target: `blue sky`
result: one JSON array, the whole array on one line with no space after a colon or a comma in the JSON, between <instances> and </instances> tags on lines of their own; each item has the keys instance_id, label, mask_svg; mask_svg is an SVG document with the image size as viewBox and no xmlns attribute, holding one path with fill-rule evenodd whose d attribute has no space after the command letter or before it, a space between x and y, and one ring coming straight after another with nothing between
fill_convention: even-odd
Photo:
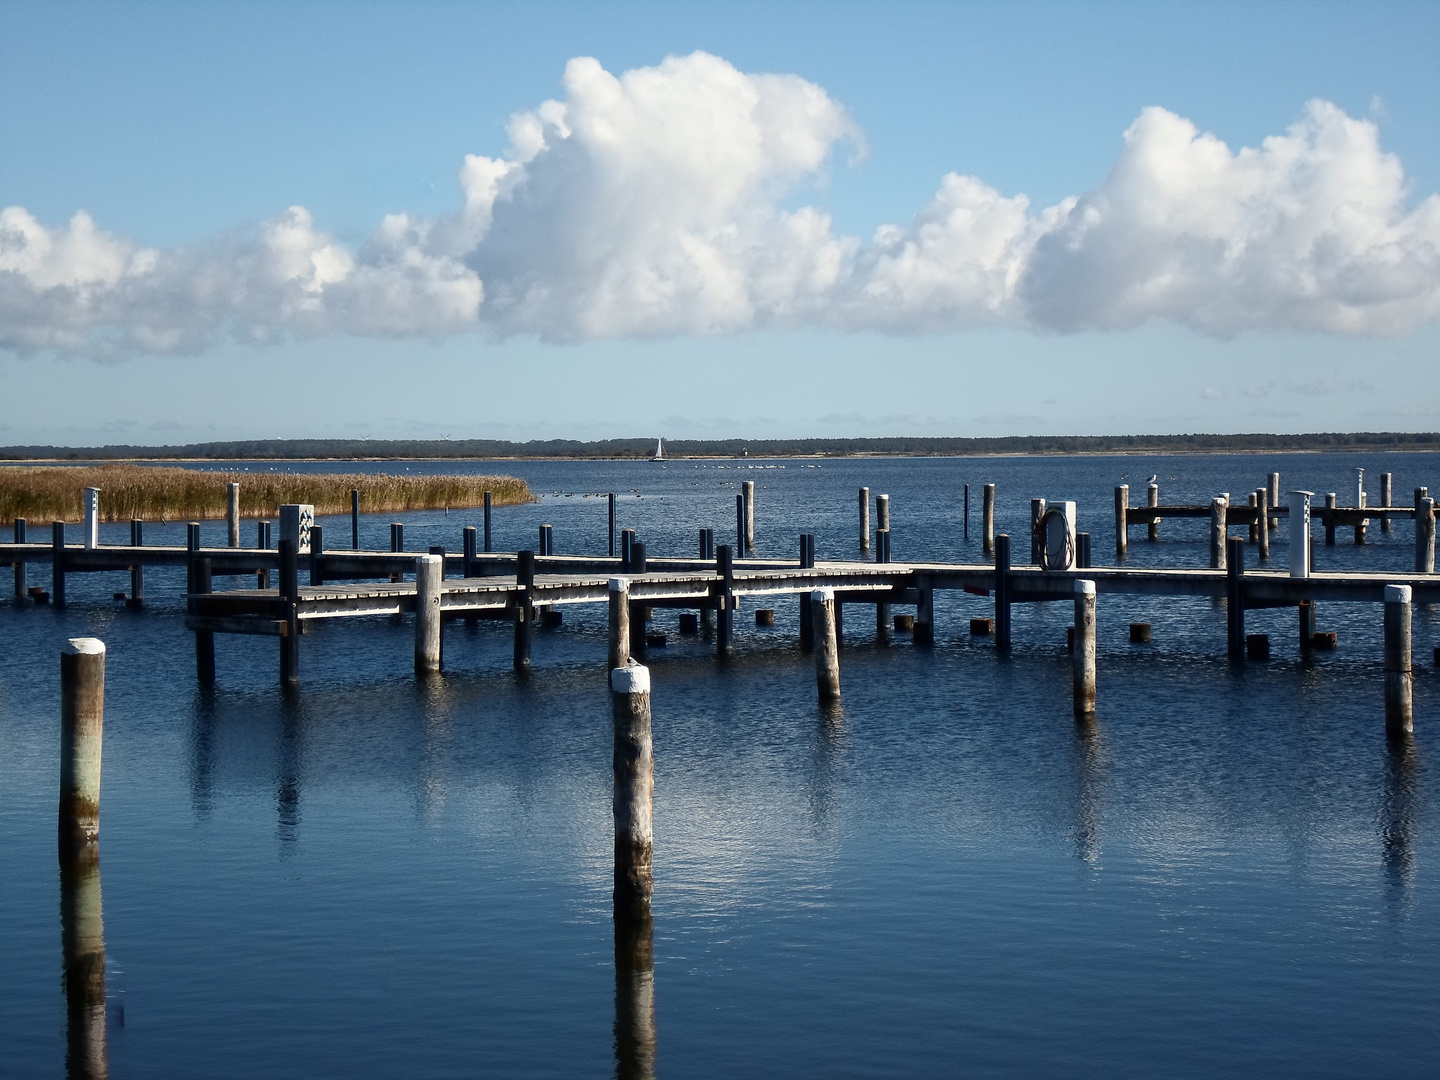
<instances>
[{"instance_id":1,"label":"blue sky","mask_svg":"<svg viewBox=\"0 0 1440 1080\"><path fill-rule=\"evenodd\" d=\"M0 4L0 207L23 208L0 231L0 442L157 442L300 435L553 437L1088 433L1353 429L1435 430L1440 409L1440 211L1429 212L1440 177L1440 5L1014 4L631 4ZM456 180L467 154L492 162L502 181ZM530 115L531 149L515 141L515 115ZM71 223L85 211L99 239Z\"/></svg>"}]
</instances>

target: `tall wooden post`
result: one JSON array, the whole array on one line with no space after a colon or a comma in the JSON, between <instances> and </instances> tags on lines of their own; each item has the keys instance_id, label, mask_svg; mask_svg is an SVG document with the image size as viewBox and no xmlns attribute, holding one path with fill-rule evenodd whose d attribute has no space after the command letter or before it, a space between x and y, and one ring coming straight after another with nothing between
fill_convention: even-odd
<instances>
[{"instance_id":1,"label":"tall wooden post","mask_svg":"<svg viewBox=\"0 0 1440 1080\"><path fill-rule=\"evenodd\" d=\"M970 502L969 493L970 485L966 482L963 486L963 539L968 541L969 535L969 524Z\"/></svg>"},{"instance_id":2,"label":"tall wooden post","mask_svg":"<svg viewBox=\"0 0 1440 1080\"><path fill-rule=\"evenodd\" d=\"M802 651L810 651L813 647L813 623L808 591L801 594L799 605L799 638ZM799 569L814 568L814 535L802 533L799 537Z\"/></svg>"},{"instance_id":3,"label":"tall wooden post","mask_svg":"<svg viewBox=\"0 0 1440 1080\"><path fill-rule=\"evenodd\" d=\"M1008 652L1011 646L1011 587L1010 578L1011 558L1010 535L1000 534L995 537L995 632L997 649L1003 652Z\"/></svg>"},{"instance_id":4,"label":"tall wooden post","mask_svg":"<svg viewBox=\"0 0 1440 1080\"><path fill-rule=\"evenodd\" d=\"M444 555L426 554L416 559L415 642L414 664L417 675L439 672L442 668L442 624L441 615Z\"/></svg>"},{"instance_id":5,"label":"tall wooden post","mask_svg":"<svg viewBox=\"0 0 1440 1080\"><path fill-rule=\"evenodd\" d=\"M1128 523L1129 489L1128 485L1115 486L1114 493L1116 548L1117 559L1123 560L1127 554L1128 546Z\"/></svg>"},{"instance_id":6,"label":"tall wooden post","mask_svg":"<svg viewBox=\"0 0 1440 1080\"><path fill-rule=\"evenodd\" d=\"M531 665L531 643L534 608L533 592L535 571L535 553L529 549L518 552L516 562L517 596L513 610L514 626L513 667L516 672L528 672Z\"/></svg>"},{"instance_id":7,"label":"tall wooden post","mask_svg":"<svg viewBox=\"0 0 1440 1080\"><path fill-rule=\"evenodd\" d=\"M1435 501L1431 498L1425 497L1417 500L1415 518L1416 535L1415 558L1415 570L1419 573L1433 573L1435 568L1436 534Z\"/></svg>"},{"instance_id":8,"label":"tall wooden post","mask_svg":"<svg viewBox=\"0 0 1440 1080\"><path fill-rule=\"evenodd\" d=\"M607 663L610 670L626 667L630 660L630 614L629 579L622 577L608 579L608 650Z\"/></svg>"},{"instance_id":9,"label":"tall wooden post","mask_svg":"<svg viewBox=\"0 0 1440 1080\"><path fill-rule=\"evenodd\" d=\"M310 530L310 547L309 551L310 581L310 586L318 586L324 583L323 569L321 561L324 552L323 535L323 527L315 523Z\"/></svg>"},{"instance_id":10,"label":"tall wooden post","mask_svg":"<svg viewBox=\"0 0 1440 1080\"><path fill-rule=\"evenodd\" d=\"M197 680L203 685L212 685L215 680L215 644L213 631L194 631ZM193 566L191 592L196 596L208 595L212 590L212 561L208 558L196 558ZM188 604L192 612L198 613L196 603L189 599Z\"/></svg>"},{"instance_id":11,"label":"tall wooden post","mask_svg":"<svg viewBox=\"0 0 1440 1080\"><path fill-rule=\"evenodd\" d=\"M129 604L133 606L139 606L144 600L144 564L138 559L130 568L131 586ZM139 519L131 519L131 526L130 545L137 548L143 546L143 521Z\"/></svg>"},{"instance_id":12,"label":"tall wooden post","mask_svg":"<svg viewBox=\"0 0 1440 1080\"><path fill-rule=\"evenodd\" d=\"M616 535L616 494L612 492L607 494L608 524L608 555L613 558L616 553L615 547Z\"/></svg>"},{"instance_id":13,"label":"tall wooden post","mask_svg":"<svg viewBox=\"0 0 1440 1080\"><path fill-rule=\"evenodd\" d=\"M27 564L23 559L17 558L14 564L14 595L19 599L24 599L28 593ZM22 544L27 542L27 524L26 519L17 517L14 522L13 531L13 536L15 544Z\"/></svg>"},{"instance_id":14,"label":"tall wooden post","mask_svg":"<svg viewBox=\"0 0 1440 1080\"><path fill-rule=\"evenodd\" d=\"M815 641L815 657L818 695L821 704L833 704L840 700L839 646L835 615L835 598L832 589L811 591L810 600Z\"/></svg>"},{"instance_id":15,"label":"tall wooden post","mask_svg":"<svg viewBox=\"0 0 1440 1080\"><path fill-rule=\"evenodd\" d=\"M1393 735L1409 734L1413 729L1412 692L1412 638L1411 587L1407 585L1387 585L1385 589L1384 616L1384 637L1385 711L1387 732Z\"/></svg>"},{"instance_id":16,"label":"tall wooden post","mask_svg":"<svg viewBox=\"0 0 1440 1080\"><path fill-rule=\"evenodd\" d=\"M352 487L351 498L352 550L359 550L360 490Z\"/></svg>"},{"instance_id":17,"label":"tall wooden post","mask_svg":"<svg viewBox=\"0 0 1440 1080\"><path fill-rule=\"evenodd\" d=\"M272 523L267 520L257 521L257 550L270 550L272 541ZM271 576L268 567L257 570L257 589L269 589Z\"/></svg>"},{"instance_id":18,"label":"tall wooden post","mask_svg":"<svg viewBox=\"0 0 1440 1080\"><path fill-rule=\"evenodd\" d=\"M890 499L889 494L880 494L875 497L876 511L876 530L889 532L891 528Z\"/></svg>"},{"instance_id":19,"label":"tall wooden post","mask_svg":"<svg viewBox=\"0 0 1440 1080\"><path fill-rule=\"evenodd\" d=\"M227 546L233 548L240 548L240 486L238 482L228 482L227 487L227 510L226 514L227 534Z\"/></svg>"},{"instance_id":20,"label":"tall wooden post","mask_svg":"<svg viewBox=\"0 0 1440 1080\"><path fill-rule=\"evenodd\" d=\"M996 485L992 483L986 483L983 488L982 509L982 538L983 554L987 556L993 554L995 537L994 527L996 492Z\"/></svg>"},{"instance_id":21,"label":"tall wooden post","mask_svg":"<svg viewBox=\"0 0 1440 1080\"><path fill-rule=\"evenodd\" d=\"M1363 476L1365 470L1357 468L1356 508L1363 510L1368 504L1367 494L1364 489ZM1363 515L1357 519L1354 528L1354 545L1361 546L1366 543L1367 519Z\"/></svg>"},{"instance_id":22,"label":"tall wooden post","mask_svg":"<svg viewBox=\"0 0 1440 1080\"><path fill-rule=\"evenodd\" d=\"M653 750L649 670L633 661L610 671L613 725L614 902L617 910L648 908L653 890Z\"/></svg>"},{"instance_id":23,"label":"tall wooden post","mask_svg":"<svg viewBox=\"0 0 1440 1080\"><path fill-rule=\"evenodd\" d=\"M98 840L103 727L106 646L96 638L72 638L61 649L61 729L59 805L59 838L62 855L72 855L93 849Z\"/></svg>"},{"instance_id":24,"label":"tall wooden post","mask_svg":"<svg viewBox=\"0 0 1440 1080\"><path fill-rule=\"evenodd\" d=\"M1228 549L1225 567L1227 574L1227 652L1230 662L1243 663L1246 657L1244 596L1243 591L1244 559L1244 542L1238 538L1231 538L1226 541Z\"/></svg>"},{"instance_id":25,"label":"tall wooden post","mask_svg":"<svg viewBox=\"0 0 1440 1080\"><path fill-rule=\"evenodd\" d=\"M1379 496L1381 505L1387 508L1393 506L1393 478L1391 472L1380 473L1379 484ZM1381 519L1381 532L1388 535L1392 530L1392 523L1388 515Z\"/></svg>"},{"instance_id":26,"label":"tall wooden post","mask_svg":"<svg viewBox=\"0 0 1440 1080\"><path fill-rule=\"evenodd\" d=\"M1211 569L1224 569L1226 565L1227 518L1228 502L1224 497L1218 496L1211 501L1210 563Z\"/></svg>"},{"instance_id":27,"label":"tall wooden post","mask_svg":"<svg viewBox=\"0 0 1440 1080\"><path fill-rule=\"evenodd\" d=\"M1326 494L1324 502L1324 542L1326 546L1333 546L1335 542L1335 532L1336 528L1335 511L1338 505L1337 494L1333 492Z\"/></svg>"},{"instance_id":28,"label":"tall wooden post","mask_svg":"<svg viewBox=\"0 0 1440 1080\"><path fill-rule=\"evenodd\" d=\"M462 530L462 577L469 578L477 576L477 562L478 534L475 526L465 526Z\"/></svg>"},{"instance_id":29,"label":"tall wooden post","mask_svg":"<svg viewBox=\"0 0 1440 1080\"><path fill-rule=\"evenodd\" d=\"M716 550L717 572L722 579L718 607L716 614L716 642L717 656L724 657L730 653L732 645L733 611L732 607L733 569L733 549L728 545L720 545Z\"/></svg>"},{"instance_id":30,"label":"tall wooden post","mask_svg":"<svg viewBox=\"0 0 1440 1080\"><path fill-rule=\"evenodd\" d=\"M52 586L51 593L52 603L58 606L65 606L65 577L66 573L65 560L65 522L55 520L52 524Z\"/></svg>"},{"instance_id":31,"label":"tall wooden post","mask_svg":"<svg viewBox=\"0 0 1440 1080\"><path fill-rule=\"evenodd\" d=\"M1248 507L1256 511L1256 515L1251 521L1248 527L1249 539L1250 542L1258 545L1259 539L1259 492L1253 492L1248 495Z\"/></svg>"},{"instance_id":32,"label":"tall wooden post","mask_svg":"<svg viewBox=\"0 0 1440 1080\"><path fill-rule=\"evenodd\" d=\"M1268 560L1270 555L1270 505L1267 491L1262 488L1256 490L1257 520L1257 536L1258 558L1262 560Z\"/></svg>"},{"instance_id":33,"label":"tall wooden post","mask_svg":"<svg viewBox=\"0 0 1440 1080\"><path fill-rule=\"evenodd\" d=\"M1147 506L1151 508L1159 508L1159 492L1158 483L1150 483L1147 487ZM1158 541L1159 521L1153 517L1148 524L1148 540L1152 542Z\"/></svg>"},{"instance_id":34,"label":"tall wooden post","mask_svg":"<svg viewBox=\"0 0 1440 1080\"><path fill-rule=\"evenodd\" d=\"M283 537L278 544L279 563L278 590L285 612L286 631L280 638L280 678L283 689L292 689L298 686L299 626L296 607L298 599L298 558L296 541Z\"/></svg>"},{"instance_id":35,"label":"tall wooden post","mask_svg":"<svg viewBox=\"0 0 1440 1080\"><path fill-rule=\"evenodd\" d=\"M1313 647L1316 630L1316 616L1314 604L1311 600L1301 601L1298 607L1298 631L1300 652L1302 656L1308 654Z\"/></svg>"},{"instance_id":36,"label":"tall wooden post","mask_svg":"<svg viewBox=\"0 0 1440 1080\"><path fill-rule=\"evenodd\" d=\"M1096 633L1096 583L1092 580L1079 579L1074 582L1074 634L1072 654L1072 681L1074 714L1078 719L1093 715L1096 709L1097 656Z\"/></svg>"},{"instance_id":37,"label":"tall wooden post","mask_svg":"<svg viewBox=\"0 0 1440 1080\"><path fill-rule=\"evenodd\" d=\"M492 492L486 491L483 495L483 549L485 553L492 553Z\"/></svg>"},{"instance_id":38,"label":"tall wooden post","mask_svg":"<svg viewBox=\"0 0 1440 1080\"><path fill-rule=\"evenodd\" d=\"M744 541L744 549L747 554L753 553L755 532L754 523L755 497L755 481L747 480L742 483L742 495L744 506L743 519Z\"/></svg>"},{"instance_id":39,"label":"tall wooden post","mask_svg":"<svg viewBox=\"0 0 1440 1080\"><path fill-rule=\"evenodd\" d=\"M918 591L917 607L913 632L913 640L915 644L924 645L932 644L934 639L934 591L932 582L928 576L922 575L917 583Z\"/></svg>"},{"instance_id":40,"label":"tall wooden post","mask_svg":"<svg viewBox=\"0 0 1440 1080\"><path fill-rule=\"evenodd\" d=\"M748 553L745 545L744 496L740 493L736 493L736 539L735 552L738 557L742 558Z\"/></svg>"},{"instance_id":41,"label":"tall wooden post","mask_svg":"<svg viewBox=\"0 0 1440 1080\"><path fill-rule=\"evenodd\" d=\"M860 549L863 553L870 549L870 490L868 486L859 488L858 500Z\"/></svg>"},{"instance_id":42,"label":"tall wooden post","mask_svg":"<svg viewBox=\"0 0 1440 1080\"><path fill-rule=\"evenodd\" d=\"M1276 472L1269 472L1267 479L1267 503L1273 509L1280 505L1280 474ZM1269 528L1273 530L1278 529L1278 516L1272 514L1269 523Z\"/></svg>"}]
</instances>

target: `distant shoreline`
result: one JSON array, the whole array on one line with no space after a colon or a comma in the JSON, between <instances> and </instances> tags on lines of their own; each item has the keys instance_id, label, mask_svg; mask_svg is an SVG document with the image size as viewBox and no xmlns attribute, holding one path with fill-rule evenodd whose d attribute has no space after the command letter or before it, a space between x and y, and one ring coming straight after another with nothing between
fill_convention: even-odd
<instances>
[{"instance_id":1,"label":"distant shoreline","mask_svg":"<svg viewBox=\"0 0 1440 1080\"><path fill-rule=\"evenodd\" d=\"M1054 456L1063 455L1116 456L1223 453L1244 454L1345 452L1440 452L1440 433L1356 432L1352 433L1105 436L1018 436L993 438L905 437L842 439L673 440L665 445L665 460L791 459ZM344 439L242 440L170 446L119 445L83 447L40 445L0 447L0 463L152 462L205 463L229 461L352 462L409 460L433 462L559 460L651 460L654 444L652 437L590 441L538 440L522 443L499 440L348 440Z\"/></svg>"}]
</instances>

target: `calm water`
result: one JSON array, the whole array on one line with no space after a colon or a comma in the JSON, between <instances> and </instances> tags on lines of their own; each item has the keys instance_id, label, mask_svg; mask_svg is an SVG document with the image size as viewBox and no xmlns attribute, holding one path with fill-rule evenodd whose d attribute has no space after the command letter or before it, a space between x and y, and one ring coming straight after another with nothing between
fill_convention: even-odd
<instances>
[{"instance_id":1,"label":"calm water","mask_svg":"<svg viewBox=\"0 0 1440 1080\"><path fill-rule=\"evenodd\" d=\"M1436 611L1415 609L1415 741L1388 748L1382 729L1379 606L1321 605L1319 628L1340 631L1339 652L1299 659L1292 610L1250 613L1250 631L1271 633L1275 659L1236 671L1224 662L1225 610L1210 601L1100 597L1100 717L1083 729L1071 717L1065 605L1017 606L1011 658L966 631L984 598L940 596L934 648L877 644L869 608L847 611L843 713L818 711L811 659L796 648L794 601L779 601L776 627L759 630L742 607L735 662L718 668L705 641L674 641L674 612L656 614L673 645L653 652L656 769L654 1003L659 1076L1115 1075L1414 1075L1432 1072L1440 1044L1440 851L1435 813L1440 693L1429 656L1440 635ZM0 596L0 1070L16 1078L63 1075L66 1025L55 836L59 646L67 636L97 635L109 644L101 859L113 1077L605 1076L615 1074L616 983L610 901L610 721L604 680L604 611L567 609L562 630L536 632L533 676L516 679L505 625L447 626L444 678L415 682L410 628L386 618L317 627L302 641L300 694L281 698L273 640L220 638L214 692L197 690L175 574L149 570L145 612L113 602L127 575L73 575L68 609L17 606ZM1248 492L1279 467L1284 486L1353 493L1355 465L1394 473L1397 503L1419 483L1440 488L1440 456L1411 454L690 463L504 463L545 496L538 505L496 511L496 548L532 547L538 523L551 522L560 551L602 552L606 490L624 492L619 515L658 553L691 554L700 525L732 538L737 482L757 480L759 552L792 556L798 531L815 531L821 557L855 557L855 487L892 495L895 558L978 558L979 485L999 483L999 529L1024 534L1031 495L1077 499L1099 563L1112 561L1111 487L1159 473L1166 503ZM1159 545L1132 531L1132 565L1205 565L1208 522L1166 522ZM1407 570L1413 561L1410 524L1367 545L1318 548L1317 566ZM406 515L407 546L458 545L475 512ZM365 543L385 547L389 515L364 519ZM1128 645L1131 619L1154 623L1154 645ZM961 484L972 484L972 541L963 540ZM183 526L154 526L146 540L181 543ZM1287 565L1282 528L1273 562Z\"/></svg>"}]
</instances>

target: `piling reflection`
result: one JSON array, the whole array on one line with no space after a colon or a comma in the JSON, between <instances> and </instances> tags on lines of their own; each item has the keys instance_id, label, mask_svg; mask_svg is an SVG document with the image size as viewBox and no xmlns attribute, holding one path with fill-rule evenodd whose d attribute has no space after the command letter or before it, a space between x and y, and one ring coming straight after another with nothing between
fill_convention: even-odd
<instances>
[{"instance_id":1,"label":"piling reflection","mask_svg":"<svg viewBox=\"0 0 1440 1080\"><path fill-rule=\"evenodd\" d=\"M651 1080L655 1076L656 1036L654 989L653 923L648 902L624 904L617 900L614 919L616 992L615 997L615 1052L617 1080Z\"/></svg>"},{"instance_id":2,"label":"piling reflection","mask_svg":"<svg viewBox=\"0 0 1440 1080\"><path fill-rule=\"evenodd\" d=\"M288 701L283 708L277 759L276 795L277 837L281 844L280 851L282 857L292 856L294 844L298 837L300 818L302 716L297 705Z\"/></svg>"},{"instance_id":3,"label":"piling reflection","mask_svg":"<svg viewBox=\"0 0 1440 1080\"><path fill-rule=\"evenodd\" d=\"M1407 734L1388 739L1379 827L1385 878L1391 899L1404 900L1408 898L1414 885L1417 806L1417 754L1412 737Z\"/></svg>"},{"instance_id":4,"label":"piling reflection","mask_svg":"<svg viewBox=\"0 0 1440 1080\"><path fill-rule=\"evenodd\" d=\"M60 867L63 977L67 1006L67 1076L73 1080L107 1077L105 953L98 846L91 844L78 853L61 852Z\"/></svg>"},{"instance_id":5,"label":"piling reflection","mask_svg":"<svg viewBox=\"0 0 1440 1080\"><path fill-rule=\"evenodd\" d=\"M194 706L191 742L191 766L190 787L192 811L197 821L206 821L210 818L216 764L215 733L217 714L215 694L212 687L202 687L197 693Z\"/></svg>"},{"instance_id":6,"label":"piling reflection","mask_svg":"<svg viewBox=\"0 0 1440 1080\"><path fill-rule=\"evenodd\" d=\"M1101 848L1101 808L1100 787L1103 776L1103 757L1104 749L1099 722L1092 715L1076 720L1076 748L1072 836L1076 854L1089 866L1098 867Z\"/></svg>"}]
</instances>

